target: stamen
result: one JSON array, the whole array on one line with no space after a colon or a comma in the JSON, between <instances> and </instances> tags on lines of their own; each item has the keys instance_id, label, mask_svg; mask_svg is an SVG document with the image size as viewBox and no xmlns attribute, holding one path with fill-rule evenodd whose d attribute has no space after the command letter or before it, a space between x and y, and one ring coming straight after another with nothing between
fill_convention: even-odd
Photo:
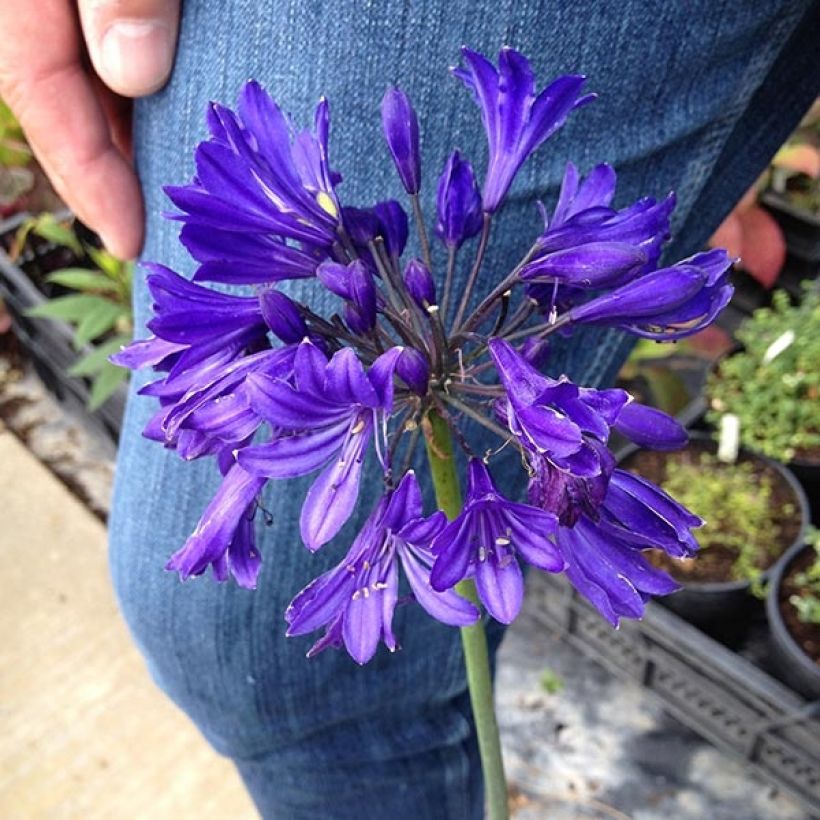
<instances>
[{"instance_id":1,"label":"stamen","mask_svg":"<svg viewBox=\"0 0 820 820\"><path fill-rule=\"evenodd\" d=\"M338 211L332 198L325 192L321 190L316 197L316 201L320 208L334 218L338 217Z\"/></svg>"}]
</instances>

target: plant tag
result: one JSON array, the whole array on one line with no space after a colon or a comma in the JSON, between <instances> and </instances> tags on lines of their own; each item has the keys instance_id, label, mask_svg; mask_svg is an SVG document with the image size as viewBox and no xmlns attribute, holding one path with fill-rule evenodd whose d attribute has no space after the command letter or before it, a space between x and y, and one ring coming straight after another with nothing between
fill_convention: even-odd
<instances>
[{"instance_id":1,"label":"plant tag","mask_svg":"<svg viewBox=\"0 0 820 820\"><path fill-rule=\"evenodd\" d=\"M719 439L719 443L717 456L720 461L727 463L734 463L737 459L739 448L740 418L734 414L728 413L721 416Z\"/></svg>"},{"instance_id":2,"label":"plant tag","mask_svg":"<svg viewBox=\"0 0 820 820\"><path fill-rule=\"evenodd\" d=\"M762 361L765 364L772 362L775 358L787 349L795 340L796 336L793 330L789 329L772 342L765 352Z\"/></svg>"}]
</instances>

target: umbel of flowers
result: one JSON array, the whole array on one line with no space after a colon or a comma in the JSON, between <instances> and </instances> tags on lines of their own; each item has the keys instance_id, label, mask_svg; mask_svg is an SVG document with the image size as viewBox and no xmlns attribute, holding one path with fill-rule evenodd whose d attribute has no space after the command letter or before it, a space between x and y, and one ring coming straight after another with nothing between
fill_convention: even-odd
<instances>
[{"instance_id":1,"label":"umbel of flowers","mask_svg":"<svg viewBox=\"0 0 820 820\"><path fill-rule=\"evenodd\" d=\"M391 199L367 208L344 207L337 192L341 178L329 165L327 100L317 106L313 130L299 131L256 81L244 86L235 112L214 102L207 112L210 137L195 149L196 176L190 184L165 190L180 212L181 240L198 264L192 282L158 263L146 265L153 303L152 336L129 346L114 358L128 367L152 366L163 375L142 390L161 405L144 433L187 459L214 456L225 478L192 535L167 565L185 578L212 567L216 578L254 587L262 557L255 544L254 515L266 481L318 473L302 505L301 536L307 548L316 551L333 538L354 511L366 451L373 446L385 478L385 493L339 566L299 593L286 613L289 635L326 629L313 651L342 644L360 664L372 658L379 640L396 649L391 623L400 571L405 573L419 604L443 623L462 625L477 620L479 611L452 590L461 579L474 576L481 601L493 617L508 624L518 615L523 595L521 560L549 572L563 572L614 626L621 617L641 617L648 595L670 593L677 585L641 557L644 548L661 548L674 557L690 557L698 547L690 529L702 523L654 485L616 468L606 442L613 428L642 445L666 450L684 445L686 434L672 418L634 402L626 391L589 389L542 374L546 337L585 324L608 325L660 341L682 338L708 325L730 298L729 257L718 249L658 268L675 200L645 198L618 210L612 207L617 178L611 166L598 165L584 178L568 163L557 204L524 258L475 306L473 296L493 220L519 167L572 113L593 100L580 76L562 76L538 93L529 63L520 53L504 48L497 65L464 48L464 67L452 71L476 98L488 138L489 164L480 187L470 163L456 151L446 159L438 184L435 233L448 253L443 277L436 276L423 219L417 220L423 258L403 260L409 222L401 203ZM400 468L430 411L442 415L469 456L465 509L449 524L441 512L424 517L416 475ZM419 216L420 167L417 117L405 93L392 87L382 101L383 134L414 212ZM527 503L507 498L491 476L491 458L476 458L459 427L464 416L477 421L519 450L530 477ZM312 276L339 298L339 313L321 317L276 289L279 281ZM474 264L458 305L451 304L456 256L466 241L478 235ZM207 283L247 285L248 295L228 295Z\"/></svg>"},{"instance_id":2,"label":"umbel of flowers","mask_svg":"<svg viewBox=\"0 0 820 820\"><path fill-rule=\"evenodd\" d=\"M703 522L651 483L616 468L607 444L612 429L645 446L671 450L685 444L686 434L672 418L635 402L625 390L589 388L545 375L549 335L588 325L609 326L661 342L685 337L708 325L731 298L730 259L718 249L659 268L675 197L646 198L615 209L616 173L605 163L583 175L568 162L556 205L521 261L476 294L493 221L520 166L572 115L594 100L581 76L561 76L539 92L527 58L506 47L495 64L467 48L454 75L471 93L481 113L490 155L482 180L458 150L446 157L438 180L434 235L443 247L434 254L419 200L422 178L417 117L405 92L391 87L382 101L382 128L419 236L420 258L405 258L409 220L404 206L394 199L354 208L340 200L341 177L329 164L329 103L319 101L312 129L299 131L256 81L242 89L236 112L215 103L207 111L209 138L197 147L193 182L166 189L182 226L180 238L197 265L192 282L158 263L145 266L153 304L152 337L132 343L114 358L130 368L151 366L161 375L142 390L160 405L144 433L187 459L214 457L224 478L194 531L166 565L184 579L212 568L215 578L254 588L262 557L255 542L254 521L265 482L316 474L301 508L301 538L315 552L333 539L355 509L366 454L372 449L384 476L384 492L340 563L296 595L285 614L288 635L320 634L309 653L342 646L361 665L372 659L381 641L392 651L401 641L391 627L402 572L417 603L442 623L469 628L480 619L479 601L493 618L509 624L520 611L523 594L522 561L548 572L563 572L611 624L641 616L648 597L672 592L677 584L643 558L643 550L656 547L675 557L691 557L698 547L691 531ZM464 508L424 513L418 479L406 466L424 437L435 481L453 440L468 456ZM477 456L465 430L465 418L497 434L499 447L517 448L530 481L526 500L509 498L493 469L493 451ZM276 288L281 281L312 278L339 299L334 315L322 315ZM469 242L469 276L454 294L454 271ZM247 286L245 295L224 292L223 284Z\"/></svg>"}]
</instances>

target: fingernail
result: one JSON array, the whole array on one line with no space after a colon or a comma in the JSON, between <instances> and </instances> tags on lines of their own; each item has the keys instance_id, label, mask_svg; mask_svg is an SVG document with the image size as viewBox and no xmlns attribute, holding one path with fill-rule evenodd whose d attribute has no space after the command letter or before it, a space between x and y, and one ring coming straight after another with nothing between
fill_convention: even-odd
<instances>
[{"instance_id":1,"label":"fingernail","mask_svg":"<svg viewBox=\"0 0 820 820\"><path fill-rule=\"evenodd\" d=\"M169 28L161 21L117 21L109 27L103 36L100 52L104 79L116 92L129 96L136 96L150 93L163 85L169 74L173 58L173 51Z\"/></svg>"}]
</instances>

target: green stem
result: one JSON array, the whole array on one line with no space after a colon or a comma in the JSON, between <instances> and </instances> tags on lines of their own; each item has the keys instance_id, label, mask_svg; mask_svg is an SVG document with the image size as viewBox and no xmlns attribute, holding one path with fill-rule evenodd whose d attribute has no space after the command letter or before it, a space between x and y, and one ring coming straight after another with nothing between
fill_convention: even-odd
<instances>
[{"instance_id":1,"label":"green stem","mask_svg":"<svg viewBox=\"0 0 820 820\"><path fill-rule=\"evenodd\" d=\"M480 618L475 625L460 628L471 703L476 726L484 780L488 820L508 820L507 789L499 733L496 719L487 643L483 622ZM436 410L430 409L426 417L430 427L426 429L427 455L438 505L451 520L458 516L463 505L453 451L452 438L446 422ZM457 592L479 606L474 582L470 579L461 581L456 587Z\"/></svg>"}]
</instances>

